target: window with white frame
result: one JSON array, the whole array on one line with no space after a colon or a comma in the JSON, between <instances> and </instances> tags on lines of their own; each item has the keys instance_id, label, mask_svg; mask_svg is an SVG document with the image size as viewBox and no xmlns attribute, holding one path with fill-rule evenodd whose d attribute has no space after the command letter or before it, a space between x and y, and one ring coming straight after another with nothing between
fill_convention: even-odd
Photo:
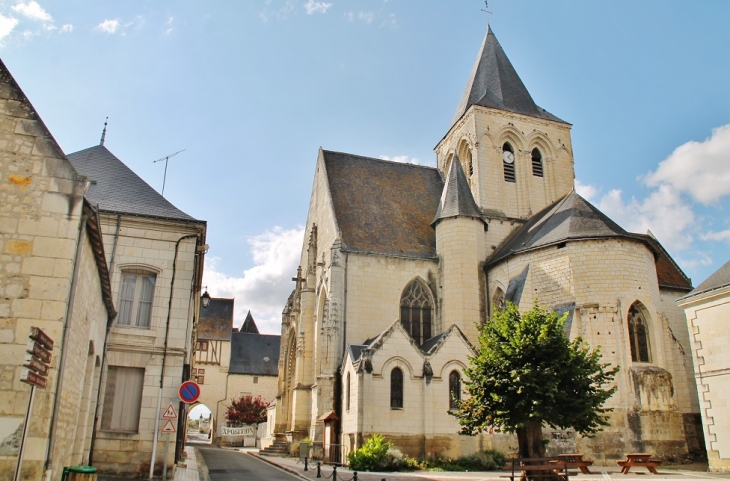
<instances>
[{"instance_id":1,"label":"window with white frame","mask_svg":"<svg viewBox=\"0 0 730 481\"><path fill-rule=\"evenodd\" d=\"M156 277L155 273L131 271L124 271L122 277L119 304L119 311L117 319L117 324L122 325L149 328L150 324Z\"/></svg>"},{"instance_id":2,"label":"window with white frame","mask_svg":"<svg viewBox=\"0 0 730 481\"><path fill-rule=\"evenodd\" d=\"M110 366L107 373L106 391L104 398L104 405L101 423L101 430L134 433L138 432L145 369L141 368Z\"/></svg>"}]
</instances>

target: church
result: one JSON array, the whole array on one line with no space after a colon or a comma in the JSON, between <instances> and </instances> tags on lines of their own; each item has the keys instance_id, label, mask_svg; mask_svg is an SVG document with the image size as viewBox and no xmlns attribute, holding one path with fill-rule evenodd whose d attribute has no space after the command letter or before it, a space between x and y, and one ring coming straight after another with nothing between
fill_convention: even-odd
<instances>
[{"instance_id":1,"label":"church","mask_svg":"<svg viewBox=\"0 0 730 481\"><path fill-rule=\"evenodd\" d=\"M303 437L354 451L373 433L381 433L405 454L416 457L453 457L492 447L509 454L517 451L516 436L489 430L477 436L460 435L457 419L449 414L463 395L463 373L478 342L478 327L508 300L526 312L535 302L567 316L566 333L601 349L604 361L621 367L610 402L610 426L593 438L543 427L549 455L579 451L599 464L623 457L626 452L648 452L666 461L686 459L705 452L685 314L674 302L692 289L691 282L653 235L627 232L575 192L571 124L537 106L490 28L487 32L450 127L435 147L436 167L413 165L319 149L296 285L283 310L278 389L274 421L276 435L294 448Z\"/></svg>"}]
</instances>

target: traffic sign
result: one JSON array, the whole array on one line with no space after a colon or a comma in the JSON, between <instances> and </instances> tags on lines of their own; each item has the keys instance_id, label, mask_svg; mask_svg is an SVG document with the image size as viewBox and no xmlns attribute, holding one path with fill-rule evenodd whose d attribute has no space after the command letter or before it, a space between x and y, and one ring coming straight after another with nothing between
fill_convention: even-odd
<instances>
[{"instance_id":1,"label":"traffic sign","mask_svg":"<svg viewBox=\"0 0 730 481\"><path fill-rule=\"evenodd\" d=\"M173 424L172 419L168 419L161 429L161 433L175 433L176 431L174 423Z\"/></svg>"},{"instance_id":2,"label":"traffic sign","mask_svg":"<svg viewBox=\"0 0 730 481\"><path fill-rule=\"evenodd\" d=\"M172 404L170 404L165 411L162 416L162 418L169 419L177 418L177 414Z\"/></svg>"},{"instance_id":3,"label":"traffic sign","mask_svg":"<svg viewBox=\"0 0 730 481\"><path fill-rule=\"evenodd\" d=\"M180 399L185 403L194 403L200 397L201 391L199 385L193 381L186 381L181 384L178 393Z\"/></svg>"}]
</instances>

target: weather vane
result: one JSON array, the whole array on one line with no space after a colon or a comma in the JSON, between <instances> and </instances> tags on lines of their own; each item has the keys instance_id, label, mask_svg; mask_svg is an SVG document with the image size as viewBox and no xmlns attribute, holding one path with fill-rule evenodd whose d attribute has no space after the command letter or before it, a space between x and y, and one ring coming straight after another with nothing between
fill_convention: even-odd
<instances>
[{"instance_id":1,"label":"weather vane","mask_svg":"<svg viewBox=\"0 0 730 481\"><path fill-rule=\"evenodd\" d=\"M480 10L486 13L487 13L488 24L489 26L489 15L494 13L488 10L488 0L485 0L485 9L482 9Z\"/></svg>"}]
</instances>

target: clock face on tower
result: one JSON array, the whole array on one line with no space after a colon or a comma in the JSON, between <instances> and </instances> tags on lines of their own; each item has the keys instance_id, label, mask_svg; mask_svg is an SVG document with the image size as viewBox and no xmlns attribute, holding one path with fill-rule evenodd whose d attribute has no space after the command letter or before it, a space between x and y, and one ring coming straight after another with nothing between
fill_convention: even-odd
<instances>
[{"instance_id":1,"label":"clock face on tower","mask_svg":"<svg viewBox=\"0 0 730 481\"><path fill-rule=\"evenodd\" d=\"M508 164L512 164L513 163L515 158L513 153L509 151L505 150L504 152L503 150L503 161Z\"/></svg>"}]
</instances>

